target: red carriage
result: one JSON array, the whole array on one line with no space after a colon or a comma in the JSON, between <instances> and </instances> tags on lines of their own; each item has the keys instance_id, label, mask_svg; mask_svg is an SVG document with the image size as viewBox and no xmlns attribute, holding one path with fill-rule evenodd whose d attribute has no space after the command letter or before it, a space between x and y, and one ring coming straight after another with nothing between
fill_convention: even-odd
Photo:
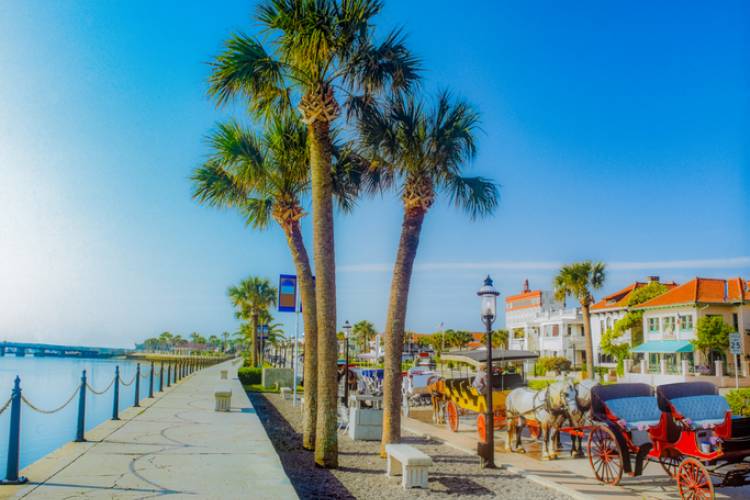
<instances>
[{"instance_id":1,"label":"red carriage","mask_svg":"<svg viewBox=\"0 0 750 500\"><path fill-rule=\"evenodd\" d=\"M656 390L645 384L620 384L595 387L592 391L592 418L597 425L589 428L588 455L593 472L600 482L617 485L624 473L639 477L649 462L658 462L670 476L676 480L682 498L714 498L714 487L749 485L750 463L744 460L750 456L750 418L733 417L725 400L713 384L702 382L692 382L663 385Z\"/></svg>"}]
</instances>

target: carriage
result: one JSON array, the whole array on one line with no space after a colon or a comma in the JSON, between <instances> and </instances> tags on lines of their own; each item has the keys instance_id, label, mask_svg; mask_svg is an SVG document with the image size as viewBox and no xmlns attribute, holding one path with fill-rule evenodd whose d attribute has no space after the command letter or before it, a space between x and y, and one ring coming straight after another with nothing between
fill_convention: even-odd
<instances>
[{"instance_id":1,"label":"carriage","mask_svg":"<svg viewBox=\"0 0 750 500\"><path fill-rule=\"evenodd\" d=\"M592 391L592 418L596 425L590 428L587 450L590 464L597 479L601 482L614 485L619 483L624 473L638 477L650 462L657 462L675 480L682 498L714 498L714 481L718 487L749 485L750 463L744 460L750 456L750 417L733 417L726 401L713 384L705 382L686 382L659 386L655 391L650 385L631 383L595 387Z\"/></svg>"},{"instance_id":2,"label":"carriage","mask_svg":"<svg viewBox=\"0 0 750 500\"><path fill-rule=\"evenodd\" d=\"M459 428L459 417L476 412L477 430L480 442L485 441L485 415L487 407L485 394L478 391L473 385L473 377L468 374L463 377L439 378L428 385L428 390L431 396L433 412L433 420L438 423L446 423L451 431L457 432ZM523 370L519 365L525 361L538 359L538 353L524 351L492 349L492 365L499 370L491 375L491 384L493 392L492 403L494 429L501 429L505 427L505 400L511 390L526 385ZM483 350L450 352L442 355L440 360L464 363L477 369L487 364L487 351Z\"/></svg>"}]
</instances>

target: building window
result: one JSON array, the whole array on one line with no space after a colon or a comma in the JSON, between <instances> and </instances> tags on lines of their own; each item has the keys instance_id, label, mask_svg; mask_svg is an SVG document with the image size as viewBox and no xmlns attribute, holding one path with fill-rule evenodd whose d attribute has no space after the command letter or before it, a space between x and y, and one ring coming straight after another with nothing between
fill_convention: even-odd
<instances>
[{"instance_id":1,"label":"building window","mask_svg":"<svg viewBox=\"0 0 750 500\"><path fill-rule=\"evenodd\" d=\"M601 320L600 321L600 330L603 334L606 330L605 329L605 323L603 319Z\"/></svg>"},{"instance_id":2,"label":"building window","mask_svg":"<svg viewBox=\"0 0 750 500\"><path fill-rule=\"evenodd\" d=\"M569 325L567 328L567 335L568 337L572 336L572 327Z\"/></svg>"},{"instance_id":3,"label":"building window","mask_svg":"<svg viewBox=\"0 0 750 500\"><path fill-rule=\"evenodd\" d=\"M648 321L648 331L651 333L655 333L659 331L659 319L657 318L649 318Z\"/></svg>"},{"instance_id":4,"label":"building window","mask_svg":"<svg viewBox=\"0 0 750 500\"><path fill-rule=\"evenodd\" d=\"M683 331L693 331L693 315L680 315L678 318L680 330Z\"/></svg>"},{"instance_id":5,"label":"building window","mask_svg":"<svg viewBox=\"0 0 750 500\"><path fill-rule=\"evenodd\" d=\"M667 317L663 317L663 332L666 334L673 334L675 330L675 317L671 316Z\"/></svg>"},{"instance_id":6,"label":"building window","mask_svg":"<svg viewBox=\"0 0 750 500\"><path fill-rule=\"evenodd\" d=\"M559 325L553 325L552 328L552 336L554 337L558 337L560 334L560 329Z\"/></svg>"},{"instance_id":7,"label":"building window","mask_svg":"<svg viewBox=\"0 0 750 500\"><path fill-rule=\"evenodd\" d=\"M606 328L608 331L611 327L611 318L607 317L606 320Z\"/></svg>"}]
</instances>

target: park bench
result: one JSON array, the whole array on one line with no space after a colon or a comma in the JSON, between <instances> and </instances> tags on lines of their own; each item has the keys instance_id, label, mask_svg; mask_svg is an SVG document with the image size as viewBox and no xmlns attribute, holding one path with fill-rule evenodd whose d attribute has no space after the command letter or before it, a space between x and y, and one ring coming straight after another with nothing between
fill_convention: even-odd
<instances>
[{"instance_id":1,"label":"park bench","mask_svg":"<svg viewBox=\"0 0 750 500\"><path fill-rule=\"evenodd\" d=\"M403 444L386 444L387 466L386 474L389 478L394 475L394 470L397 466L396 462L401 465L402 479L402 484L403 488L411 488L415 487L428 488L428 469L433 463L431 457L417 449L409 445Z\"/></svg>"}]
</instances>

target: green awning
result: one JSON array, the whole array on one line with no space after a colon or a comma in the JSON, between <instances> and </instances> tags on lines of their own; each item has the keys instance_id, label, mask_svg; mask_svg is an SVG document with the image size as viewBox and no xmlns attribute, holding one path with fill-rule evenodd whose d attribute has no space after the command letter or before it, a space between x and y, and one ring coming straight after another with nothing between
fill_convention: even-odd
<instances>
[{"instance_id":1,"label":"green awning","mask_svg":"<svg viewBox=\"0 0 750 500\"><path fill-rule=\"evenodd\" d=\"M661 340L659 341L652 341L646 342L632 349L631 352L640 353L686 353L693 352L693 346L689 341L681 340Z\"/></svg>"}]
</instances>

